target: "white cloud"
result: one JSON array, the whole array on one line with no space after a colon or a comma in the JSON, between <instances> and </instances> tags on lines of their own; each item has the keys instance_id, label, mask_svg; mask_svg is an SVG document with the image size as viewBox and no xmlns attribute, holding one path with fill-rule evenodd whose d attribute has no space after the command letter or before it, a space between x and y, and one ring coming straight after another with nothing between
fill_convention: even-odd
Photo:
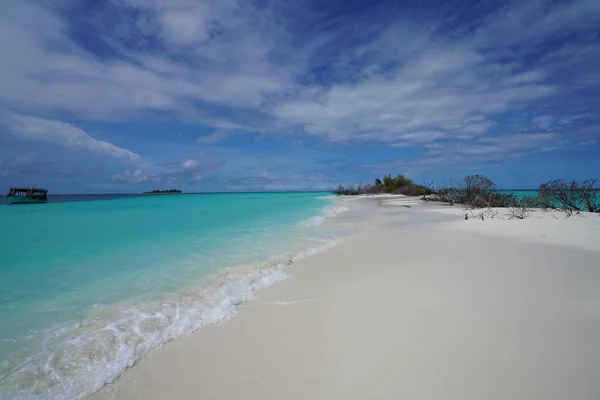
<instances>
[{"instance_id":1,"label":"white cloud","mask_svg":"<svg viewBox=\"0 0 600 400\"><path fill-rule=\"evenodd\" d=\"M198 162L192 159L189 159L182 164L183 168L193 168L198 166L199 165Z\"/></svg>"},{"instance_id":2,"label":"white cloud","mask_svg":"<svg viewBox=\"0 0 600 400\"><path fill-rule=\"evenodd\" d=\"M505 134L501 136L480 137L468 142L456 141L443 143L439 142L429 144L425 146L427 150L421 157L414 159L403 159L378 163L371 163L362 165L363 169L371 170L375 174L387 173L387 171L397 171L417 178L422 176L430 180L432 172L439 175L443 174L469 171L475 173L481 170L483 165L492 166L498 166L505 162L512 162L534 152L546 152L560 149L566 147L566 142L558 140L553 133L544 132L542 133L514 134Z\"/></svg>"},{"instance_id":3,"label":"white cloud","mask_svg":"<svg viewBox=\"0 0 600 400\"><path fill-rule=\"evenodd\" d=\"M8 129L9 133L26 139L53 142L63 146L67 146L79 150L86 150L108 155L114 157L125 158L133 161L140 159L139 155L131 151L108 142L95 139L84 131L73 125L59 121L24 115L13 113L5 113L3 122Z\"/></svg>"},{"instance_id":4,"label":"white cloud","mask_svg":"<svg viewBox=\"0 0 600 400\"><path fill-rule=\"evenodd\" d=\"M227 139L229 135L228 134L227 132L223 131L217 131L217 132L197 138L197 142L203 144L214 144L222 141Z\"/></svg>"},{"instance_id":5,"label":"white cloud","mask_svg":"<svg viewBox=\"0 0 600 400\"><path fill-rule=\"evenodd\" d=\"M510 153L515 154L525 151L534 151L554 143L556 138L554 134L550 133L530 133L526 134L507 134L500 136L488 137L484 137L465 143L458 142L442 147L436 147L428 150L428 154L433 155L452 153L452 154L476 156L505 155Z\"/></svg>"},{"instance_id":6,"label":"white cloud","mask_svg":"<svg viewBox=\"0 0 600 400\"><path fill-rule=\"evenodd\" d=\"M168 9L160 14L160 22L163 36L168 43L180 46L190 46L204 42L210 37L209 31L210 27L206 17L209 16L208 3L198 3L196 7L173 9Z\"/></svg>"},{"instance_id":7,"label":"white cloud","mask_svg":"<svg viewBox=\"0 0 600 400\"><path fill-rule=\"evenodd\" d=\"M0 17L0 52L13 55L3 60L3 73L0 77L0 105L29 112L46 111L64 111L88 118L113 120L134 115L137 111L150 110L194 114L210 124L214 119L195 106L196 101L245 108L258 108L266 98L286 90L292 83L288 69L270 62L267 57L274 44L267 29L253 23L253 16L244 12L236 2L227 0L199 3L194 1L164 2L142 2L132 1L125 3L139 12L124 32L115 32L112 26L95 26L101 39L123 55L121 60L96 58L68 38L69 23L50 8L39 7L26 2L14 2ZM168 51L161 51L156 48L125 48L123 42L152 43L157 32L137 28L139 19L149 19L159 21L161 37ZM223 31L208 41L210 27L208 21L216 21ZM123 2L116 1L105 5L114 5L116 15L122 12Z\"/></svg>"},{"instance_id":8,"label":"white cloud","mask_svg":"<svg viewBox=\"0 0 600 400\"><path fill-rule=\"evenodd\" d=\"M148 166L144 165L139 168L132 170L128 170L121 174L116 174L112 176L112 181L115 182L144 183L149 182L160 182L163 180L159 176L148 171Z\"/></svg>"},{"instance_id":9,"label":"white cloud","mask_svg":"<svg viewBox=\"0 0 600 400\"><path fill-rule=\"evenodd\" d=\"M518 2L508 2L502 5L498 11L488 16L481 22L482 27L476 33L478 44L483 47L494 47L498 50L502 50L515 52L520 50L529 51L534 47L561 36L570 35L581 33L597 27L598 20L597 16L600 11L600 3L595 0L583 0L563 2L551 2L543 0L531 0Z\"/></svg>"},{"instance_id":10,"label":"white cloud","mask_svg":"<svg viewBox=\"0 0 600 400\"><path fill-rule=\"evenodd\" d=\"M312 88L310 94L300 95L298 100L274 106L272 112L280 120L303 127L307 132L334 142L376 140L396 145L425 143L442 138L468 138L486 133L492 124L487 118L508 110L513 104L545 97L552 93L552 87L544 84L540 74L527 73L526 79L518 79L522 74L511 68L486 61L473 51L462 48L456 49L449 46L444 49L428 50L417 56L391 76L374 76L354 84L343 84L320 90Z\"/></svg>"},{"instance_id":11,"label":"white cloud","mask_svg":"<svg viewBox=\"0 0 600 400\"><path fill-rule=\"evenodd\" d=\"M552 126L554 125L555 117L548 115L544 115L542 116L536 117L532 119L532 122L536 124L539 128L546 130L551 130Z\"/></svg>"},{"instance_id":12,"label":"white cloud","mask_svg":"<svg viewBox=\"0 0 600 400\"><path fill-rule=\"evenodd\" d=\"M113 120L155 111L174 114L186 121L200 122L220 130L197 140L201 143L216 143L234 132L252 131L276 135L304 132L332 143L379 142L398 147L433 144L441 140L475 141L488 134L501 114L551 97L559 91L550 77L580 66L600 52L593 29L600 2L589 0L552 4L539 0L506 4L475 23L467 33L437 30L404 20L391 21L388 27L351 24L342 19L336 32L313 25L305 37L294 37L293 25L283 16L291 5L277 7L268 2L261 7L237 0L112 0L104 3L121 22L117 27L99 18L96 27L99 40L120 56L100 58L72 40L68 34L71 22L52 9L27 2L13 2L0 16L0 52L12 55L2 60L3 73L0 77L0 105L25 113L67 113L82 118ZM566 42L563 48L545 56L541 50L539 63L520 63L517 56L558 36L580 35L593 32L575 52ZM595 82L597 71L588 66L583 83ZM327 78L316 77L315 70L326 70ZM563 61L571 53L577 61Z\"/></svg>"}]
</instances>

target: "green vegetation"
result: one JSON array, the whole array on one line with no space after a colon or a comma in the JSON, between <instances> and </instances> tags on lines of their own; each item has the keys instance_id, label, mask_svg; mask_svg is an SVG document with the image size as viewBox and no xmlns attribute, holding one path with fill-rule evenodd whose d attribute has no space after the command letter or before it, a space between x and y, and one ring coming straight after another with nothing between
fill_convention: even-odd
<instances>
[{"instance_id":1,"label":"green vegetation","mask_svg":"<svg viewBox=\"0 0 600 400\"><path fill-rule=\"evenodd\" d=\"M355 185L350 187L346 187L339 185L333 192L340 195L379 194L385 193L394 194L401 194L411 196L421 196L433 193L428 187L414 183L412 180L402 175L399 175L394 178L389 175L383 177L383 181L378 178L375 181L374 185Z\"/></svg>"},{"instance_id":2,"label":"green vegetation","mask_svg":"<svg viewBox=\"0 0 600 400\"><path fill-rule=\"evenodd\" d=\"M173 189L168 189L164 190L154 190L142 193L145 194L181 194L182 192L181 190Z\"/></svg>"},{"instance_id":3,"label":"green vegetation","mask_svg":"<svg viewBox=\"0 0 600 400\"><path fill-rule=\"evenodd\" d=\"M471 175L467 176L455 186L446 186L435 189L432 182L426 186L417 184L403 175L399 175L394 178L389 175L382 179L376 178L374 185L355 185L351 187L338 186L334 193L342 195L380 194L384 193L401 194L411 196L421 196L422 200L464 205L470 208L490 208L494 207L511 208L515 217L524 216L527 208L557 209L564 211L569 215L583 211L600 213L600 189L594 188L597 179L589 179L582 182L557 180L543 183L539 186L539 196L518 198L514 194L503 192L497 189L496 184L486 177L481 175Z\"/></svg>"}]
</instances>

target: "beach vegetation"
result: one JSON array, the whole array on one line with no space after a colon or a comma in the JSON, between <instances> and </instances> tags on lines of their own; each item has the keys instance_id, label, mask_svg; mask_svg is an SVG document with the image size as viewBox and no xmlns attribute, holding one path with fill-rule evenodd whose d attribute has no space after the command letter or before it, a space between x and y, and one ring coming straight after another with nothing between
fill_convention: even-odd
<instances>
[{"instance_id":1,"label":"beach vegetation","mask_svg":"<svg viewBox=\"0 0 600 400\"><path fill-rule=\"evenodd\" d=\"M458 190L454 192L456 203L464 204L472 208L508 207L514 204L516 199L512 193L504 193L497 190L496 184L487 177L480 175L468 175L459 184Z\"/></svg>"},{"instance_id":2,"label":"beach vegetation","mask_svg":"<svg viewBox=\"0 0 600 400\"><path fill-rule=\"evenodd\" d=\"M505 193L497 190L496 184L487 177L478 174L467 176L455 186L439 187L432 196L427 196L427 200L430 200L452 204L463 204L470 208L509 207L516 204L516 197L511 193Z\"/></svg>"},{"instance_id":3,"label":"beach vegetation","mask_svg":"<svg viewBox=\"0 0 600 400\"><path fill-rule=\"evenodd\" d=\"M432 189L426 186L418 184L413 181L409 178L402 175L398 175L394 178L389 174L382 179L376 178L374 184L375 185L365 185L361 184L348 186L339 185L334 191L335 194L340 195L396 194L400 194L410 196L423 196L433 193Z\"/></svg>"},{"instance_id":4,"label":"beach vegetation","mask_svg":"<svg viewBox=\"0 0 600 400\"><path fill-rule=\"evenodd\" d=\"M472 209L508 208L512 219L525 219L530 213L531 209L556 209L564 211L569 215L585 211L589 212L600 213L600 189L595 188L596 179L589 179L581 182L573 181L555 180L540 184L537 196L517 197L514 193L499 190L494 182L486 176L476 174L467 176L455 184L445 185L435 188L432 182L421 185L402 175L392 176L388 174L381 179L375 179L374 185L366 185L360 184L347 187L341 185L333 192L339 195L400 194L411 196L420 196L422 200L446 203L451 205L460 204ZM481 214L476 217L481 219L491 216Z\"/></svg>"},{"instance_id":5,"label":"beach vegetation","mask_svg":"<svg viewBox=\"0 0 600 400\"><path fill-rule=\"evenodd\" d=\"M509 219L525 219L530 216L531 210L528 205L527 201L517 200L514 205L509 208Z\"/></svg>"},{"instance_id":6,"label":"beach vegetation","mask_svg":"<svg viewBox=\"0 0 600 400\"><path fill-rule=\"evenodd\" d=\"M558 179L541 184L539 188L539 200L541 208L555 208L563 210L569 214L576 213L583 211L592 212L600 212L600 200L598 196L599 189L593 187L597 179L589 179L582 182L572 181L568 182Z\"/></svg>"},{"instance_id":7,"label":"beach vegetation","mask_svg":"<svg viewBox=\"0 0 600 400\"><path fill-rule=\"evenodd\" d=\"M568 182L561 180L555 180L541 184L537 196L516 197L513 193L498 190L493 181L483 175L471 175L466 177L455 186L442 187L435 190L433 195L425 197L427 200L455 204L462 204L470 208L510 208L510 218L523 219L529 215L531 209L559 209L570 215L584 211L600 213L600 204L599 189L594 187L597 180L589 179L580 183L575 181Z\"/></svg>"}]
</instances>

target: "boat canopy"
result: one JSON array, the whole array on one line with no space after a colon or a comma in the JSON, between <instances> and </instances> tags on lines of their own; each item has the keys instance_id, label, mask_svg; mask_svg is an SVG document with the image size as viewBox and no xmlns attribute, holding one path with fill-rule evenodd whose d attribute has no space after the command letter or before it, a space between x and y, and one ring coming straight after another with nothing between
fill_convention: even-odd
<instances>
[{"instance_id":1,"label":"boat canopy","mask_svg":"<svg viewBox=\"0 0 600 400\"><path fill-rule=\"evenodd\" d=\"M11 187L10 190L16 193L20 193L18 192L25 193L29 192L38 193L47 193L48 191L47 189L35 188L25 188Z\"/></svg>"},{"instance_id":2,"label":"boat canopy","mask_svg":"<svg viewBox=\"0 0 600 400\"><path fill-rule=\"evenodd\" d=\"M8 196L23 196L27 197L46 198L48 190L39 188L27 188L11 187L9 190Z\"/></svg>"}]
</instances>

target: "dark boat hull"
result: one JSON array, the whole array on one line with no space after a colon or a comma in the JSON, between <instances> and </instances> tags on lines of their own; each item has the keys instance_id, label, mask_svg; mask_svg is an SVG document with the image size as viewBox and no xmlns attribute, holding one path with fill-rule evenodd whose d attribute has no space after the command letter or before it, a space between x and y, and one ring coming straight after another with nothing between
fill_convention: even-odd
<instances>
[{"instance_id":1,"label":"dark boat hull","mask_svg":"<svg viewBox=\"0 0 600 400\"><path fill-rule=\"evenodd\" d=\"M7 200L8 204L33 204L44 203L48 200L44 199L41 199L23 196L7 196Z\"/></svg>"}]
</instances>

